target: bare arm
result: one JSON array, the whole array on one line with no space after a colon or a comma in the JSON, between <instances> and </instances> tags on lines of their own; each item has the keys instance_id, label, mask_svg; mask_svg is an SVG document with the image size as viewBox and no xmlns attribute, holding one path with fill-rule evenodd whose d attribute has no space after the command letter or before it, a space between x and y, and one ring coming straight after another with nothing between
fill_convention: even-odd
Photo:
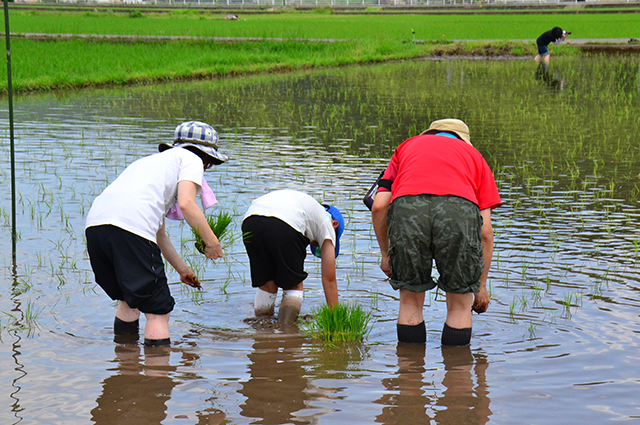
<instances>
[{"instance_id":1,"label":"bare arm","mask_svg":"<svg viewBox=\"0 0 640 425\"><path fill-rule=\"evenodd\" d=\"M190 286L199 288L201 285L196 275L183 259L178 254L165 231L165 224L163 219L162 227L158 231L156 235L157 242L162 254L165 258L179 274L182 282Z\"/></svg>"},{"instance_id":2,"label":"bare arm","mask_svg":"<svg viewBox=\"0 0 640 425\"><path fill-rule=\"evenodd\" d=\"M195 230L196 230L202 239L205 245L205 256L210 259L217 259L223 256L222 248L217 238L209 226L204 214L196 202L196 196L198 185L190 181L180 181L178 184L178 204L183 215L188 224Z\"/></svg>"},{"instance_id":3,"label":"bare arm","mask_svg":"<svg viewBox=\"0 0 640 425\"><path fill-rule=\"evenodd\" d=\"M327 305L333 309L333 306L338 304L338 292L336 275L335 270L335 251L334 244L329 240L325 240L321 248L321 267L322 283Z\"/></svg>"},{"instance_id":4,"label":"bare arm","mask_svg":"<svg viewBox=\"0 0 640 425\"><path fill-rule=\"evenodd\" d=\"M391 276L392 272L389 265L388 252L389 247L388 228L386 220L387 218L387 212L390 204L392 193L387 191L377 192L372 208L372 219L374 230L382 256L380 268L387 276Z\"/></svg>"},{"instance_id":5,"label":"bare arm","mask_svg":"<svg viewBox=\"0 0 640 425\"><path fill-rule=\"evenodd\" d=\"M481 313L487 310L490 300L490 296L487 289L487 281L493 253L494 241L493 229L491 222L491 209L485 209L480 211L483 220L482 231L482 239L484 266L483 272L480 278L480 287L479 292L475 294L473 307L474 311Z\"/></svg>"}]
</instances>

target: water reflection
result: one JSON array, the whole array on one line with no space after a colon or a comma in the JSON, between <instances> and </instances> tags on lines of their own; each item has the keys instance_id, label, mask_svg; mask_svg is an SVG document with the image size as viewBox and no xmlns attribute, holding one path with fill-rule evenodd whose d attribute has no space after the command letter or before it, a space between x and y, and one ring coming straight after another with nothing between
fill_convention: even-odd
<instances>
[{"instance_id":1,"label":"water reflection","mask_svg":"<svg viewBox=\"0 0 640 425\"><path fill-rule=\"evenodd\" d=\"M292 338L277 338L257 339L253 345L253 352L248 355L250 361L249 370L251 376L249 380L243 383L239 392L247 398L241 406L240 414L245 417L258 419L250 423L270 424L274 425L290 423L301 423L295 413L305 409L312 397L307 390L310 386L306 371L309 366L310 361L302 352L303 338L294 337Z\"/></svg>"},{"instance_id":2,"label":"water reflection","mask_svg":"<svg viewBox=\"0 0 640 425\"><path fill-rule=\"evenodd\" d=\"M398 360L398 368L396 376L381 380L388 393L375 402L385 406L376 418L376 423L391 425L419 424L428 423L432 420L439 424L486 424L491 414L486 375L488 363L484 354L472 354L470 346L460 347L441 346L444 369L442 383L443 390L441 395L427 393L426 389L440 386L435 381L426 379L425 354L425 344L398 343L396 352Z\"/></svg>"},{"instance_id":3,"label":"water reflection","mask_svg":"<svg viewBox=\"0 0 640 425\"><path fill-rule=\"evenodd\" d=\"M387 393L375 402L385 406L381 414L376 417L376 423L382 423L388 425L423 424L431 421L426 411L432 403L431 397L425 394L424 387L432 387L434 382L425 382L425 344L414 344L398 343L396 351L398 368L396 376L383 379L382 383Z\"/></svg>"},{"instance_id":4,"label":"water reflection","mask_svg":"<svg viewBox=\"0 0 640 425\"><path fill-rule=\"evenodd\" d=\"M101 394L96 401L98 405L91 412L93 422L98 425L159 424L166 418L167 402L171 397L172 390L178 383L168 374L175 371L177 367L169 365L170 347L144 347L144 358L141 358L141 347L136 344L116 344L114 348L116 367L112 369L114 373L106 378L103 382Z\"/></svg>"},{"instance_id":5,"label":"water reflection","mask_svg":"<svg viewBox=\"0 0 640 425\"><path fill-rule=\"evenodd\" d=\"M488 365L486 357L482 354L473 355L470 346L462 347L455 347L441 346L445 372L442 382L444 389L442 396L437 399L435 410L436 423L443 424L484 424L488 422L491 414L486 372Z\"/></svg>"},{"instance_id":6,"label":"water reflection","mask_svg":"<svg viewBox=\"0 0 640 425\"><path fill-rule=\"evenodd\" d=\"M171 400L173 389L182 382L173 376L179 367L170 364L171 347L142 347L137 344L126 343L114 345L115 357L113 362L117 363L110 376L103 380L101 393L96 401L97 405L91 412L91 421L97 425L160 424L167 418L167 402ZM226 416L222 411L204 412L198 411L191 415L198 419L197 424L217 425L223 422ZM181 366L193 367L199 359L199 355L189 352L182 352ZM187 415L175 415L175 419L194 419Z\"/></svg>"},{"instance_id":7,"label":"water reflection","mask_svg":"<svg viewBox=\"0 0 640 425\"><path fill-rule=\"evenodd\" d=\"M549 66L541 62L536 69L534 76L536 80L542 81L548 88L556 90L561 90L565 89L565 81L561 74L557 71L553 72L551 71Z\"/></svg>"}]
</instances>

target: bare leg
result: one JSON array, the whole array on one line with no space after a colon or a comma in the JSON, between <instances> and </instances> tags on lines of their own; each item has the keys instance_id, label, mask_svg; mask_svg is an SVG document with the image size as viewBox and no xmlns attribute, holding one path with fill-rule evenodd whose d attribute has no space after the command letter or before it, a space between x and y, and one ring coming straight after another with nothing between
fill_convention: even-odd
<instances>
[{"instance_id":1,"label":"bare leg","mask_svg":"<svg viewBox=\"0 0 640 425\"><path fill-rule=\"evenodd\" d=\"M400 289L400 302L397 326L397 331L398 341L402 343L422 344L426 343L426 328L423 316L423 309L425 296L425 292L414 292L404 289Z\"/></svg>"},{"instance_id":2,"label":"bare leg","mask_svg":"<svg viewBox=\"0 0 640 425\"><path fill-rule=\"evenodd\" d=\"M414 292L400 288L400 302L398 320L398 324L414 326L423 322L424 321L423 314L423 309L425 296L425 292Z\"/></svg>"},{"instance_id":3,"label":"bare leg","mask_svg":"<svg viewBox=\"0 0 640 425\"><path fill-rule=\"evenodd\" d=\"M118 308L116 312L116 317L121 320L125 322L133 322L139 319L140 313L139 309L131 309L125 301L120 301Z\"/></svg>"},{"instance_id":4,"label":"bare leg","mask_svg":"<svg viewBox=\"0 0 640 425\"><path fill-rule=\"evenodd\" d=\"M269 293L270 293L274 294L278 292L278 288L275 283L274 281L268 281L262 286L258 288L260 289Z\"/></svg>"},{"instance_id":5,"label":"bare leg","mask_svg":"<svg viewBox=\"0 0 640 425\"><path fill-rule=\"evenodd\" d=\"M536 55L534 58L534 60L537 61L535 62L539 64L541 61L541 57L540 55Z\"/></svg>"},{"instance_id":6,"label":"bare leg","mask_svg":"<svg viewBox=\"0 0 640 425\"><path fill-rule=\"evenodd\" d=\"M473 293L462 294L446 293L447 311L447 315L446 322L450 327L458 329L471 328L472 324L471 308L473 303L474 297Z\"/></svg>"},{"instance_id":7,"label":"bare leg","mask_svg":"<svg viewBox=\"0 0 640 425\"><path fill-rule=\"evenodd\" d=\"M170 338L169 326L169 322L170 314L157 315L155 314L145 313L146 322L144 335L146 340L164 340Z\"/></svg>"},{"instance_id":8,"label":"bare leg","mask_svg":"<svg viewBox=\"0 0 640 425\"><path fill-rule=\"evenodd\" d=\"M114 323L114 341L117 343L135 343L139 337L139 321L140 311L137 309L131 309L125 301L121 301L116 312Z\"/></svg>"}]
</instances>

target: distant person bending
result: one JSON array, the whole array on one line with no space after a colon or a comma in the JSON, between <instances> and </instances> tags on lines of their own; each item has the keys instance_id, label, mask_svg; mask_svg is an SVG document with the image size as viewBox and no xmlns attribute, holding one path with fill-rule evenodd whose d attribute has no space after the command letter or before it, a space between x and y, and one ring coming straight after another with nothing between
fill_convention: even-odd
<instances>
[{"instance_id":1,"label":"distant person bending","mask_svg":"<svg viewBox=\"0 0 640 425\"><path fill-rule=\"evenodd\" d=\"M256 290L254 309L256 316L273 316L278 287L283 289L283 296L278 313L278 323L287 324L297 319L301 307L303 291L303 282L308 275L304 270L304 262L306 255L306 249L310 244L312 253L321 259L321 269L322 283L327 305L331 308L338 303L338 292L335 271L335 259L339 253L339 242L344 229L344 220L339 210L335 206L321 204L312 197L302 192L291 190L277 190L258 197L252 202L243 220L242 227L244 242L249 259L252 285Z\"/></svg>"},{"instance_id":2,"label":"distant person bending","mask_svg":"<svg viewBox=\"0 0 640 425\"><path fill-rule=\"evenodd\" d=\"M536 42L538 50L538 55L535 56L535 60L539 65L543 59L545 66L548 69L550 61L550 55L548 47L549 43L558 43L565 40L570 32L564 31L559 27L555 27L550 30L545 32L537 38Z\"/></svg>"}]
</instances>

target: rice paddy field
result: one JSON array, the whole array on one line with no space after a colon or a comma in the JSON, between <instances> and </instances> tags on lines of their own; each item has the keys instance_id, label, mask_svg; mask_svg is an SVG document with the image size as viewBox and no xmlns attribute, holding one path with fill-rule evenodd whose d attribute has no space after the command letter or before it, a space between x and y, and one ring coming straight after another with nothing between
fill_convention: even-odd
<instances>
[{"instance_id":1,"label":"rice paddy field","mask_svg":"<svg viewBox=\"0 0 640 425\"><path fill-rule=\"evenodd\" d=\"M634 7L619 10L615 13L598 12L580 13L513 13L421 14L421 9L416 9L415 14L392 14L368 13L332 14L329 8L308 12L298 12L289 10L258 13L250 9L235 12L240 20L224 20L227 12L202 9L171 9L162 13L142 10L133 10L126 12L101 7L82 12L57 12L53 10L18 9L10 13L11 31L22 33L102 34L216 37L301 38L309 39L406 40L535 40L540 34L556 25L570 30L575 38L607 38L638 37L640 19Z\"/></svg>"},{"instance_id":2,"label":"rice paddy field","mask_svg":"<svg viewBox=\"0 0 640 425\"><path fill-rule=\"evenodd\" d=\"M573 32L571 38L588 39L623 39L640 38L640 21L634 9L620 9L615 13L478 13L447 15L406 14L398 15L371 13L333 14L328 8L302 13L290 10L240 13L240 20L227 20L224 13L213 10L177 9L161 10L96 8L84 11L64 11L20 5L12 7L10 14L12 77L14 91L18 93L64 89L210 79L230 76L277 72L443 56L488 57L526 57L536 55L534 38L557 24ZM564 44L551 49L553 55L579 55L579 47ZM6 92L7 71L3 61L0 84Z\"/></svg>"},{"instance_id":3,"label":"rice paddy field","mask_svg":"<svg viewBox=\"0 0 640 425\"><path fill-rule=\"evenodd\" d=\"M637 56L553 57L550 72L541 78L532 60L426 60L194 82L21 95L15 99L18 248L11 252L10 190L0 193L0 420L4 424L185 424L331 424L484 423L507 424L604 423L640 419L640 219L640 63ZM439 346L446 309L443 295L432 291L426 300L427 347L397 345L396 332L397 297L379 268L379 249L362 198L398 144L442 117L457 117L469 123L472 141L493 169L504 204L492 213L496 242L489 282L492 302L488 312L475 316L471 346L453 349ZM165 350L113 342L114 305L94 282L84 245L84 219L94 197L134 159L157 152L157 143L171 140L176 124L193 118L212 124L221 135L221 151L232 159L205 174L219 201L209 213L229 213L233 218L224 258L213 263L197 252L190 229L179 221L166 224L172 241L204 283L201 292L180 284L176 272L167 269L176 305L171 318L172 346ZM239 236L240 221L251 200L273 189L296 188L341 208L347 222L336 267L341 301L370 314L370 330L361 341L327 344L302 332L280 330L274 322L254 320L247 258ZM308 254L303 315L307 316L324 303L318 260ZM0 146L0 184L10 187L9 145ZM2 106L3 140L8 140L7 110Z\"/></svg>"}]
</instances>

